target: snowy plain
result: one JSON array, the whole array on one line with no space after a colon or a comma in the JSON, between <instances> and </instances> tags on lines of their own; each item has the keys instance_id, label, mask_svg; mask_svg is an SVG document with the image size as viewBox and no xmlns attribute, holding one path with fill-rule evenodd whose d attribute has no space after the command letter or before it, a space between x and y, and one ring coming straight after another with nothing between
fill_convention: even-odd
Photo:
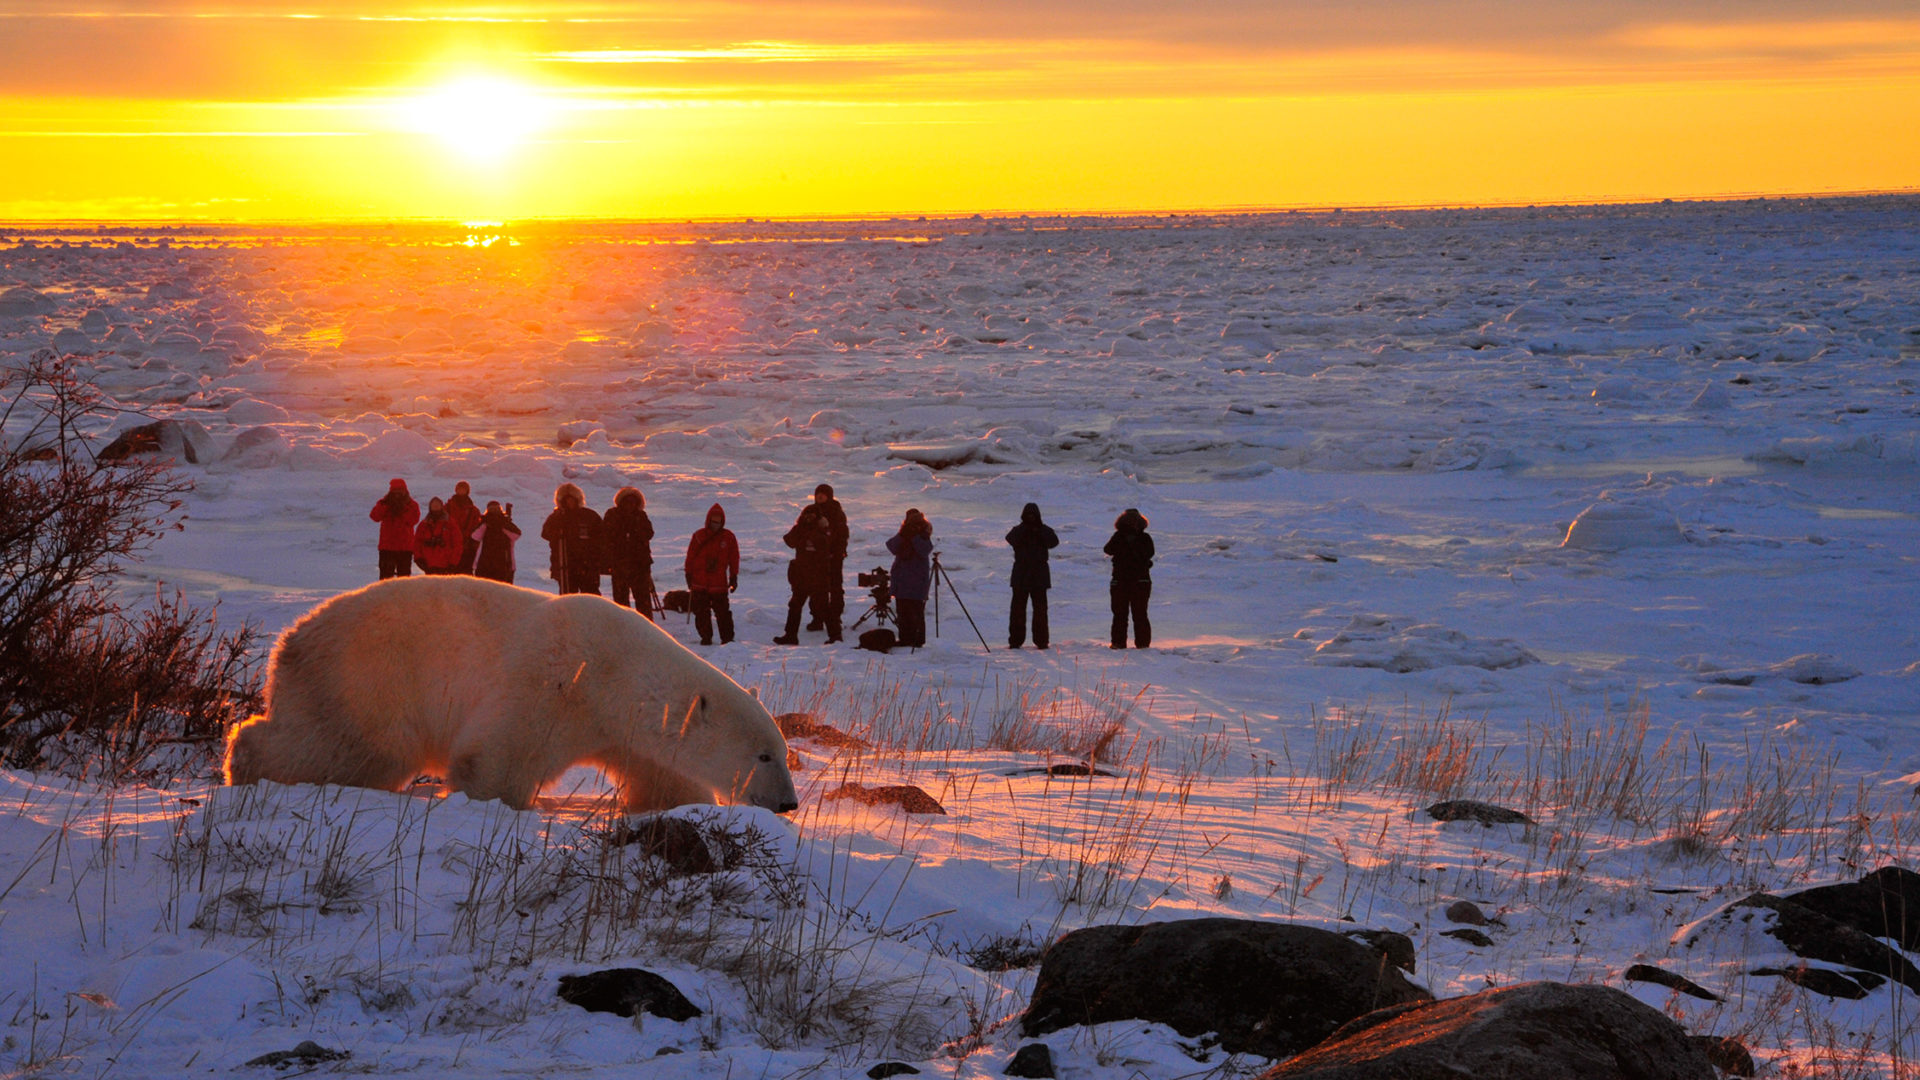
<instances>
[{"instance_id":1,"label":"snowy plain","mask_svg":"<svg viewBox=\"0 0 1920 1080\"><path fill-rule=\"evenodd\" d=\"M315 603L374 577L373 501L400 475L422 502L462 481L517 508L521 584L549 589L536 527L565 479L602 510L626 483L647 494L662 588L709 503L722 503L743 550L738 643L702 654L769 699L882 744L865 750L796 740L803 809L787 820L730 807L682 812L746 839L741 866L695 888L600 840L595 778L580 771L541 813L425 795L264 787L105 791L43 775L0 773L0 1069L141 1077L225 1071L306 1038L353 1055L321 1070L610 1077L646 1060L656 1076L855 1074L891 1058L946 1075L998 1075L1033 971L978 964L984 942L1040 943L1073 926L1218 913L1400 930L1417 943L1418 981L1444 996L1537 977L1620 985L1699 1032L1742 1036L1769 1075L1895 1075L1920 1047L1909 992L1895 983L1848 1003L1746 973L1777 960L1749 938L1687 947L1681 930L1742 895L1840 881L1910 856L1920 746L1920 198L1894 197L1605 207L1151 218L447 227L0 229L0 363L52 346L128 412L100 434L161 418L186 422L195 446L187 524L127 575L130 597L174 587L275 633ZM943 590L938 639L918 654L774 646L787 599L782 534L818 481L833 483L853 525L848 604L908 505L927 511L943 561L991 653ZM1048 1035L1065 1075L1232 1075L1264 1066L1140 1023ZM1006 650L1007 530L1034 500L1057 530L1050 651ZM1157 542L1151 650L1109 650L1103 543L1124 507L1145 512ZM685 1023L589 1015L553 997L557 975L626 964L661 971L708 1013ZM847 779L921 784L949 810L938 818L818 798ZM1417 809L1457 793L1520 806L1539 826L1437 825ZM1113 718L1126 721L1093 779L1039 775ZM1637 961L1679 970L1728 998L1711 1007L1620 975ZM1458 898L1500 914L1488 948L1438 934ZM649 887L609 896L609 868Z\"/></svg>"}]
</instances>

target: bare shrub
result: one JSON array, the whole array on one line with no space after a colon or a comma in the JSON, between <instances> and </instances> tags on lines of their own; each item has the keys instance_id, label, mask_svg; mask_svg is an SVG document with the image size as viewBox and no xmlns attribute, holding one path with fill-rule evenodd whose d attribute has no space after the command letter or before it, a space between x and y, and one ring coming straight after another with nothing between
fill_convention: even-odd
<instances>
[{"instance_id":1,"label":"bare shrub","mask_svg":"<svg viewBox=\"0 0 1920 1080\"><path fill-rule=\"evenodd\" d=\"M111 587L114 576L165 531L180 527L181 497L192 487L167 461L99 459L85 431L109 413L98 391L80 380L68 364L42 349L24 366L0 373L0 505L8 509L0 518L0 765L128 774L152 763L154 752L164 746L212 746L227 725L257 705L260 689L253 652L259 634L251 624L223 633L212 614L161 593L150 608L126 612Z\"/></svg>"}]
</instances>

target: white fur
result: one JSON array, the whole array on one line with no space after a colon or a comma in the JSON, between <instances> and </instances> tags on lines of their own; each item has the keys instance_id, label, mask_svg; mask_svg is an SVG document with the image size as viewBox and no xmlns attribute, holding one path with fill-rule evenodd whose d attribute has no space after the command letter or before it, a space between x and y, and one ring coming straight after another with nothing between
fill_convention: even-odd
<instances>
[{"instance_id":1,"label":"white fur","mask_svg":"<svg viewBox=\"0 0 1920 1080\"><path fill-rule=\"evenodd\" d=\"M636 612L591 595L555 596L470 576L396 578L335 597L310 611L280 637L269 663L265 713L237 726L228 738L226 782L334 783L398 790L423 772L444 775L453 789L525 808L541 788L577 762L598 765L619 785L628 808L649 809L722 800L786 811L797 803L783 737L759 700Z\"/></svg>"}]
</instances>

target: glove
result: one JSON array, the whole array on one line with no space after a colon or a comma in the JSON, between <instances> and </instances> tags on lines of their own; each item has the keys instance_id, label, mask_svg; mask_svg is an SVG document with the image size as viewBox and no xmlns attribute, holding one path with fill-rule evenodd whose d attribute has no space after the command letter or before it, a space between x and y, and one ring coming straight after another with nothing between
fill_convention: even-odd
<instances>
[{"instance_id":1,"label":"glove","mask_svg":"<svg viewBox=\"0 0 1920 1080\"><path fill-rule=\"evenodd\" d=\"M737 591L738 585L738 580L737 575L730 577L728 588L729 592L733 592Z\"/></svg>"}]
</instances>

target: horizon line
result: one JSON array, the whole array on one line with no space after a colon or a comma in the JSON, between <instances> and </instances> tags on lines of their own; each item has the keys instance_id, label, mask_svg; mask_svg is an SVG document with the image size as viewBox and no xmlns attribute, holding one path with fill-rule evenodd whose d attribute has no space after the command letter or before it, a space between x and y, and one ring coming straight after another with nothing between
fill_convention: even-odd
<instances>
[{"instance_id":1,"label":"horizon line","mask_svg":"<svg viewBox=\"0 0 1920 1080\"><path fill-rule=\"evenodd\" d=\"M926 212L903 211L862 214L731 215L627 217L599 215L531 215L485 222L503 230L513 225L560 224L684 225L748 224L826 224L844 222L945 222L981 220L1250 217L1299 213L1317 214L1532 209L1569 209L1769 201L1808 201L1920 196L1920 184L1897 188L1776 191L1739 191L1673 196L1637 195L1558 202L1547 200L1495 200L1483 202L1300 203L1232 204L1215 207L1033 210L997 209ZM22 232L71 228L103 229L138 226L241 228L384 224L467 226L473 220L454 217L371 215L294 218L81 217L77 218L0 219L0 230Z\"/></svg>"}]
</instances>

